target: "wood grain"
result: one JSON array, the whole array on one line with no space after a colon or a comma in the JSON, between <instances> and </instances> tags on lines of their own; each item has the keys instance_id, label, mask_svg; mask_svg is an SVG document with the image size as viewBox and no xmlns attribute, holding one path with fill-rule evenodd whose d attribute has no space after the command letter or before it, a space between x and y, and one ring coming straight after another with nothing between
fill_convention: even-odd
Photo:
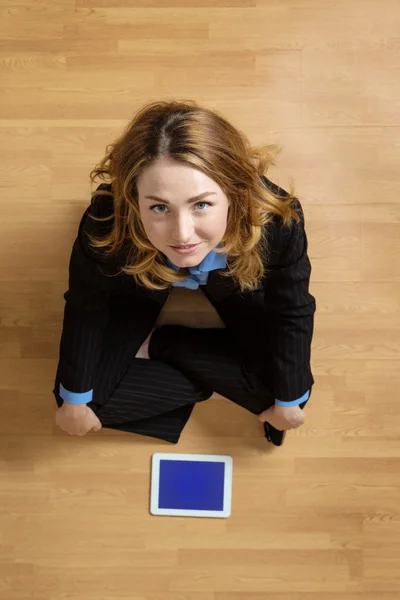
<instances>
[{"instance_id":1,"label":"wood grain","mask_svg":"<svg viewBox=\"0 0 400 600\"><path fill-rule=\"evenodd\" d=\"M219 0L57 0L53 1L3 0L0 10L0 109L2 218L0 224L0 400L0 598L14 600L398 600L400 589L400 220L400 14L397 0ZM305 209L310 255L313 266L311 290L318 300L312 358L316 384L304 427L290 433L281 449L268 447L257 419L219 395L197 406L177 448L154 439L107 430L81 438L69 437L54 426L55 401L52 395L67 280L68 258L79 220L90 199L89 171L143 103L167 98L192 99L220 111L255 143L279 143L284 149L268 177L285 188L292 176ZM231 454L234 460L233 509L229 520L152 517L148 512L150 460L154 451ZM203 297L180 289L175 292L159 320L200 326L222 326Z\"/></svg>"}]
</instances>

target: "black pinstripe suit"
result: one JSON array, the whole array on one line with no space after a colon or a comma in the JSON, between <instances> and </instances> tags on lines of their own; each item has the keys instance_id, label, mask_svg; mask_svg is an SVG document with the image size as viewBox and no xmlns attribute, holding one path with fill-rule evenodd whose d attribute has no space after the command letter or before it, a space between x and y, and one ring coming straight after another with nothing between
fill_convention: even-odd
<instances>
[{"instance_id":1,"label":"black pinstripe suit","mask_svg":"<svg viewBox=\"0 0 400 600\"><path fill-rule=\"evenodd\" d=\"M88 217L89 213L102 217L113 214L113 199L96 195L83 215L72 251L69 268L69 290L63 295L66 300L57 373L53 392L60 407L63 401L59 395L59 383L71 392L85 392L93 388L93 398L89 404L98 415L104 426L145 434L176 442L196 402L205 400L215 391L257 414L274 403L274 397L287 402L300 397L315 383L310 368L310 355L316 299L308 291L311 267L307 252L307 238L304 228L304 216L299 200L295 207L302 219L289 228L283 227L277 217L263 228L268 242L269 252L265 259L266 273L257 290L251 293L240 293L231 279L222 277L219 270L211 271L206 285L201 288L215 308L226 326L226 330L200 330L177 326L163 326L153 334L149 348L151 360L133 358L152 329L171 290L153 291L136 285L132 277L126 275L110 277L125 260L127 248L122 248L117 257L108 258L89 247L87 234L103 235L113 222L98 223ZM273 190L283 191L263 176L264 183ZM101 184L100 188L112 190L109 184Z\"/></svg>"}]
</instances>

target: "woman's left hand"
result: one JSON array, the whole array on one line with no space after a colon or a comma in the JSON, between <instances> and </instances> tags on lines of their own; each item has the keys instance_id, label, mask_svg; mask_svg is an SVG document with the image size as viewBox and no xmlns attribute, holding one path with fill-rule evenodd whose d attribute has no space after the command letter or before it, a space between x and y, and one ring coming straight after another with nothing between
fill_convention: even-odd
<instances>
[{"instance_id":1,"label":"woman's left hand","mask_svg":"<svg viewBox=\"0 0 400 600\"><path fill-rule=\"evenodd\" d=\"M265 422L266 421L276 429L280 431L295 429L304 424L305 420L305 415L302 409L298 406L286 407L278 405L274 405L261 413L258 417L261 422Z\"/></svg>"}]
</instances>

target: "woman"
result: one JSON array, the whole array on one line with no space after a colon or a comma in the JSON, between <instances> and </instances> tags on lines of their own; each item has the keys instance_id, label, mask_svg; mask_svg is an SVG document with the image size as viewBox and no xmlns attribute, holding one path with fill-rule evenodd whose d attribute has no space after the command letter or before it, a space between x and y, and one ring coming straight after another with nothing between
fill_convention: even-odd
<instances>
[{"instance_id":1,"label":"woman","mask_svg":"<svg viewBox=\"0 0 400 600\"><path fill-rule=\"evenodd\" d=\"M69 434L83 435L102 426L177 442L196 402L204 401L216 392L256 414L263 423L266 438L280 446L285 431L304 423L303 407L309 398L314 381L309 364L316 301L308 290L311 271L302 208L297 198L270 182L263 174L273 162L275 147L252 148L245 136L216 112L199 107L195 102L154 102L142 108L118 139L106 149L106 155L90 175L93 183L96 177L106 180L92 194L91 205L85 210L72 251L58 367L53 391L58 405L55 422ZM173 286L201 290L217 311L226 328L194 328L176 324L154 327Z\"/></svg>"}]
</instances>

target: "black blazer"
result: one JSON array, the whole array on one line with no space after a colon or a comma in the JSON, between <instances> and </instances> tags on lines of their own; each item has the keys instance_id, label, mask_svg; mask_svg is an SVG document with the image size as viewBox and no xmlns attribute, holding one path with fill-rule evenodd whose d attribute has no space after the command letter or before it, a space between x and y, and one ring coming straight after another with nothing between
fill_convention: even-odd
<instances>
[{"instance_id":1,"label":"black blazer","mask_svg":"<svg viewBox=\"0 0 400 600\"><path fill-rule=\"evenodd\" d=\"M53 392L60 406L59 383L71 392L85 392L93 389L93 402L102 405L107 402L141 345L152 329L172 289L154 291L135 284L133 277L126 274L110 277L124 262L126 255L123 251L110 259L89 246L87 233L101 236L112 226L112 220L101 224L88 217L89 213L101 217L113 214L113 197L95 195L82 217L77 237L73 245L69 267L69 288L64 295L65 305L58 366ZM290 228L284 227L278 216L263 227L270 250L265 262L266 272L256 291L240 293L232 278L221 277L220 270L210 271L207 285L200 287L215 308L224 323L235 336L243 352L252 362L255 371L274 397L284 401L290 401L301 397L315 383L310 368L310 356L314 317L316 306L314 297L308 292L311 267L307 252L307 238L304 228L304 217L301 205L297 199L295 207L302 219L297 224L294 220ZM285 192L263 176L263 183L274 191ZM97 189L111 190L111 184L101 184Z\"/></svg>"}]
</instances>

